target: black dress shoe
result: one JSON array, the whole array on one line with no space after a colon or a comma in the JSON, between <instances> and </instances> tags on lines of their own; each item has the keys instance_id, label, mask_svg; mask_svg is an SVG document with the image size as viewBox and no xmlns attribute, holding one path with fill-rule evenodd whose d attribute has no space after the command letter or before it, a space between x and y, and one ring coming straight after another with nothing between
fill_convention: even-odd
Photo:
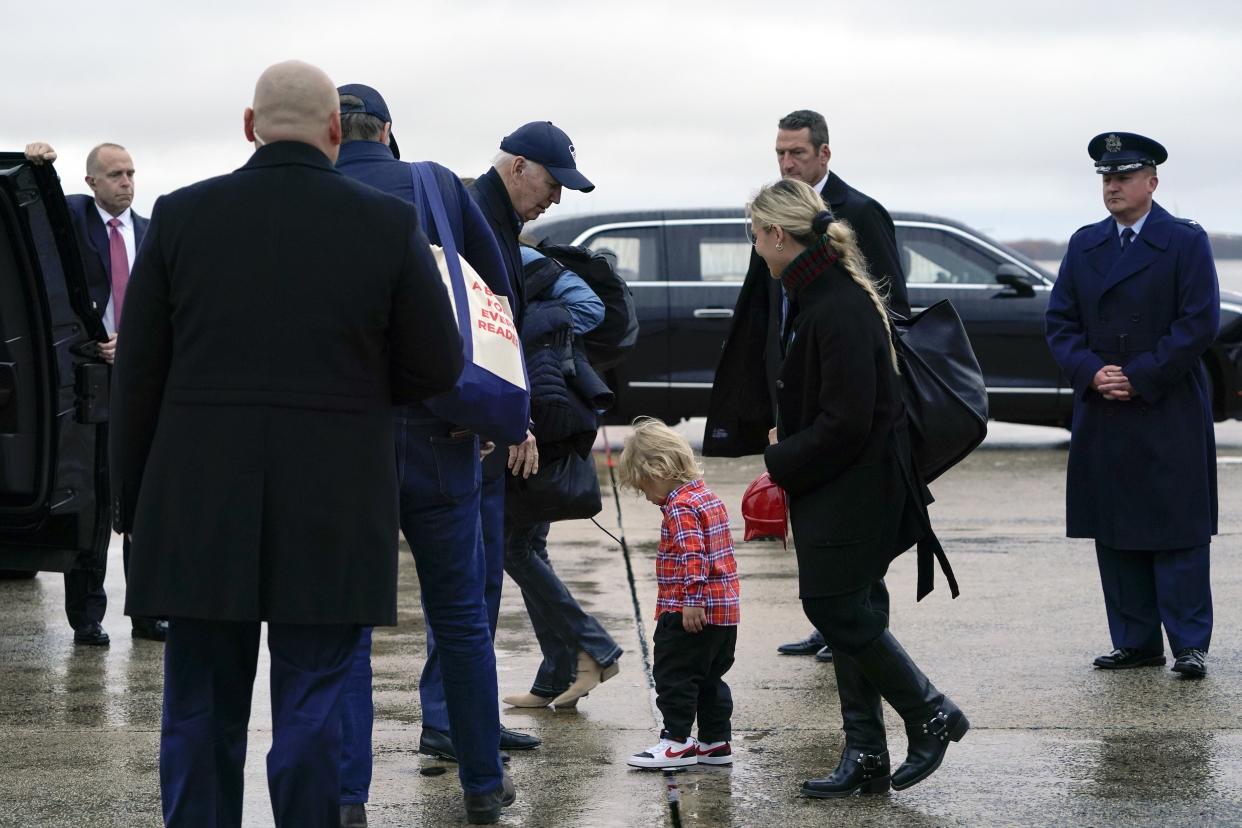
<instances>
[{"instance_id":1,"label":"black dress shoe","mask_svg":"<svg viewBox=\"0 0 1242 828\"><path fill-rule=\"evenodd\" d=\"M818 629L813 629L811 633L803 640L788 643L778 646L778 653L790 655L814 655L825 646L825 642Z\"/></svg>"},{"instance_id":2,"label":"black dress shoe","mask_svg":"<svg viewBox=\"0 0 1242 828\"><path fill-rule=\"evenodd\" d=\"M74 631L74 644L97 646L107 646L110 642L110 638L99 623L92 623Z\"/></svg>"},{"instance_id":3,"label":"black dress shoe","mask_svg":"<svg viewBox=\"0 0 1242 828\"><path fill-rule=\"evenodd\" d=\"M868 753L847 746L835 771L827 777L809 780L803 783L801 790L803 795L815 798L843 798L858 794L875 794L887 792L890 787L890 762L888 752Z\"/></svg>"},{"instance_id":4,"label":"black dress shoe","mask_svg":"<svg viewBox=\"0 0 1242 828\"><path fill-rule=\"evenodd\" d=\"M458 761L454 744L448 734L429 728L425 727L421 730L419 745L419 753L454 762ZM506 763L510 761L509 754L503 749L500 753L502 761Z\"/></svg>"},{"instance_id":5,"label":"black dress shoe","mask_svg":"<svg viewBox=\"0 0 1242 828\"><path fill-rule=\"evenodd\" d=\"M950 741L959 741L969 729L969 722L963 713L945 697L931 718L920 723L912 724L907 721L905 728L908 740L907 757L901 766L892 774L891 783L894 790L904 790L925 779L938 769L942 762Z\"/></svg>"},{"instance_id":6,"label":"black dress shoe","mask_svg":"<svg viewBox=\"0 0 1242 828\"><path fill-rule=\"evenodd\" d=\"M1180 674L1185 678L1192 679L1204 678L1206 674L1206 651L1194 648L1190 648L1181 651L1177 654L1175 662L1171 670Z\"/></svg>"},{"instance_id":7,"label":"black dress shoe","mask_svg":"<svg viewBox=\"0 0 1242 828\"><path fill-rule=\"evenodd\" d=\"M365 805L361 804L344 804L340 806L340 828L367 828L367 819Z\"/></svg>"},{"instance_id":8,"label":"black dress shoe","mask_svg":"<svg viewBox=\"0 0 1242 828\"><path fill-rule=\"evenodd\" d=\"M1162 666L1167 662L1163 653L1155 651L1146 651L1124 648L1118 648L1108 654L1096 658L1093 663L1095 667L1102 669L1126 669L1147 666Z\"/></svg>"},{"instance_id":9,"label":"black dress shoe","mask_svg":"<svg viewBox=\"0 0 1242 828\"><path fill-rule=\"evenodd\" d=\"M815 653L815 661L822 663L833 663L833 652L829 646L826 645Z\"/></svg>"},{"instance_id":10,"label":"black dress shoe","mask_svg":"<svg viewBox=\"0 0 1242 828\"><path fill-rule=\"evenodd\" d=\"M541 743L541 739L528 734L515 731L502 727L500 731L500 748L503 750L511 750L515 751L524 750L529 750L538 747Z\"/></svg>"},{"instance_id":11,"label":"black dress shoe","mask_svg":"<svg viewBox=\"0 0 1242 828\"><path fill-rule=\"evenodd\" d=\"M504 771L502 785L494 790L485 794L476 794L464 793L464 800L468 824L492 824L499 821L501 809L512 805L516 799L516 791L515 786L507 771Z\"/></svg>"},{"instance_id":12,"label":"black dress shoe","mask_svg":"<svg viewBox=\"0 0 1242 828\"><path fill-rule=\"evenodd\" d=\"M162 619L139 617L133 617L132 622L132 638L163 642L167 639L168 622Z\"/></svg>"}]
</instances>

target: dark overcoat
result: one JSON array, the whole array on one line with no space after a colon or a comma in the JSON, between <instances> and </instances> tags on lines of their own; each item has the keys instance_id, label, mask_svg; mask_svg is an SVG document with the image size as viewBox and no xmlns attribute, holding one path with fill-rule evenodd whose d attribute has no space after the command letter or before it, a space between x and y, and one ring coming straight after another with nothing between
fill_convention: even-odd
<instances>
[{"instance_id":1,"label":"dark overcoat","mask_svg":"<svg viewBox=\"0 0 1242 828\"><path fill-rule=\"evenodd\" d=\"M503 180L493 166L467 186L467 190L481 210L492 230L507 270L515 301L513 308L515 322L521 331L526 302L519 236L522 223L514 209Z\"/></svg>"},{"instance_id":2,"label":"dark overcoat","mask_svg":"<svg viewBox=\"0 0 1242 828\"><path fill-rule=\"evenodd\" d=\"M523 264L521 256L519 238L522 222L514 208L502 178L496 168L492 167L465 187L470 196L479 207L491 228L507 271L514 301L512 307L515 323L520 333L523 329L527 304ZM507 452L500 446L483 460L483 474L485 479L493 480L506 473Z\"/></svg>"},{"instance_id":3,"label":"dark overcoat","mask_svg":"<svg viewBox=\"0 0 1242 828\"><path fill-rule=\"evenodd\" d=\"M130 615L289 623L396 623L398 495L391 406L450 389L462 369L462 345L440 277L413 206L339 174L324 154L308 144L285 141L264 146L238 171L176 191L157 201L143 250L130 277L118 346L112 414L112 486L117 529L134 533L125 611Z\"/></svg>"},{"instance_id":4,"label":"dark overcoat","mask_svg":"<svg viewBox=\"0 0 1242 828\"><path fill-rule=\"evenodd\" d=\"M1207 235L1195 222L1174 217L1154 203L1140 232L1123 253L1113 218L1082 228L1072 237L1046 312L1047 341L1075 395L1067 484L1067 536L1092 538L1113 548L1140 550L1178 549L1207 544L1217 528L1217 498L1214 432L1207 376L1201 358L1217 335L1219 323L1218 283ZM1130 401L1108 401L1090 387L1096 372L1108 363L1121 366L1138 396Z\"/></svg>"},{"instance_id":5,"label":"dark overcoat","mask_svg":"<svg viewBox=\"0 0 1242 828\"><path fill-rule=\"evenodd\" d=\"M773 480L788 492L791 522L799 566L800 598L840 594L867 586L884 576L890 561L930 532L926 511L928 492L913 472L899 377L891 361L888 334L870 297L839 264L833 264L791 299L787 352L777 382L778 442L764 449L765 464Z\"/></svg>"},{"instance_id":6,"label":"dark overcoat","mask_svg":"<svg viewBox=\"0 0 1242 828\"><path fill-rule=\"evenodd\" d=\"M761 453L766 445L768 431L774 423L774 384L781 365L780 328L783 297L779 281L772 279L766 263L753 250L749 267L735 306L733 321L716 370L705 429L703 454L707 456L741 456ZM889 308L903 315L909 315L910 309L892 219L882 204L853 188L831 171L821 195L836 217L846 220L854 229L859 246L875 279L889 287Z\"/></svg>"},{"instance_id":7,"label":"dark overcoat","mask_svg":"<svg viewBox=\"0 0 1242 828\"><path fill-rule=\"evenodd\" d=\"M109 232L100 215L93 197L82 194L66 195L66 203L77 236L89 293L97 311L102 318L111 295L111 264ZM135 246L135 259L143 243L149 221L131 209ZM131 271L137 262L131 262Z\"/></svg>"}]
</instances>

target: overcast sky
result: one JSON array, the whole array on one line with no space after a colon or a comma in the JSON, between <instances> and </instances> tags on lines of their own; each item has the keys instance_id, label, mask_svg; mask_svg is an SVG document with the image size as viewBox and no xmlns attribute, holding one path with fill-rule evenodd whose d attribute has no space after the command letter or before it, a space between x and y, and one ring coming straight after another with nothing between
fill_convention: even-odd
<instances>
[{"instance_id":1,"label":"overcast sky","mask_svg":"<svg viewBox=\"0 0 1242 828\"><path fill-rule=\"evenodd\" d=\"M320 0L219 0L191 3L136 0L113 7L74 1L52 5L6 2L1 149L18 149L30 139L46 139L58 149L66 192L83 191L84 158L91 145L108 139L128 146L138 167L136 209L147 215L157 195L242 165L250 154L240 124L258 74L271 63L294 57L320 65L338 83L369 83L385 94L405 158L438 160L465 176L485 171L503 135L527 120L551 119L575 140L580 169L598 185L593 194L568 193L551 217L613 209L741 205L758 186L778 176L773 149L776 120L795 108L823 111L831 128L832 170L894 210L915 210L957 218L1003 239L1060 238L1105 215L1086 144L1094 134L1115 129L1144 133L1169 149L1156 199L1176 214L1194 218L1212 232L1242 232L1242 2L1089 2L836 2L791 4L711 2L385 2L327 3Z\"/></svg>"}]
</instances>

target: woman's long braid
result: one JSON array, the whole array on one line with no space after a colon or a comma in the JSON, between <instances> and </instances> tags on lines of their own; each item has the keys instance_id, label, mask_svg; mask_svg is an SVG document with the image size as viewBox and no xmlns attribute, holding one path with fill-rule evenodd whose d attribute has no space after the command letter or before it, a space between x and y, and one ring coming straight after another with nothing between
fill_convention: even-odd
<instances>
[{"instance_id":1,"label":"woman's long braid","mask_svg":"<svg viewBox=\"0 0 1242 828\"><path fill-rule=\"evenodd\" d=\"M875 306L883 322L887 335L891 360L895 370L900 371L892 335L890 319L885 301L868 272L867 263L857 244L855 233L845 221L834 221L828 225L826 235L845 269L856 283L865 290Z\"/></svg>"}]
</instances>

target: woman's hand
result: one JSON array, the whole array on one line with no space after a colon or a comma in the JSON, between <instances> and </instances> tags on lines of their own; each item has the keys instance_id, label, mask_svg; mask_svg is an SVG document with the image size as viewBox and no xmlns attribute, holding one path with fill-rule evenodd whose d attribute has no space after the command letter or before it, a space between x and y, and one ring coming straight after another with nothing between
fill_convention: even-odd
<instances>
[{"instance_id":1,"label":"woman's hand","mask_svg":"<svg viewBox=\"0 0 1242 828\"><path fill-rule=\"evenodd\" d=\"M777 429L774 427L768 431L768 437L769 445L776 445L778 441L777 436Z\"/></svg>"}]
</instances>

